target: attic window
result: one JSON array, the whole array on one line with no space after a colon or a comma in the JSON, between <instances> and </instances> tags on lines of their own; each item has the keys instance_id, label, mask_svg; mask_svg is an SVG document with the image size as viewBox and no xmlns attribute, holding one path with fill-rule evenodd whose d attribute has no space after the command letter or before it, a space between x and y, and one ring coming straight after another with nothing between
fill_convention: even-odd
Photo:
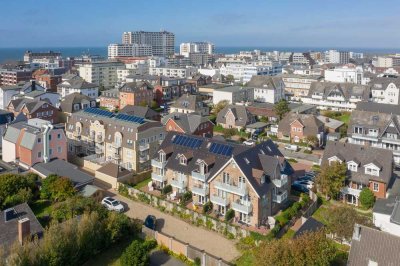
<instances>
[{"instance_id":1,"label":"attic window","mask_svg":"<svg viewBox=\"0 0 400 266\"><path fill-rule=\"evenodd\" d=\"M264 150L260 149L260 153L262 154L265 154Z\"/></svg>"},{"instance_id":2,"label":"attic window","mask_svg":"<svg viewBox=\"0 0 400 266\"><path fill-rule=\"evenodd\" d=\"M181 156L180 159L180 164L182 165L186 165L187 161L185 157L183 156Z\"/></svg>"},{"instance_id":3,"label":"attic window","mask_svg":"<svg viewBox=\"0 0 400 266\"><path fill-rule=\"evenodd\" d=\"M246 157L244 159L246 163L247 164L251 163L250 162Z\"/></svg>"}]
</instances>

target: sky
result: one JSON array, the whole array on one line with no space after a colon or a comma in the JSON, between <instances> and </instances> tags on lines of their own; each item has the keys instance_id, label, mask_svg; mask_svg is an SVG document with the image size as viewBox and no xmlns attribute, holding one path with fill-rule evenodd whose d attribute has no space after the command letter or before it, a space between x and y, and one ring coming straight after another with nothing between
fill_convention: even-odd
<instances>
[{"instance_id":1,"label":"sky","mask_svg":"<svg viewBox=\"0 0 400 266\"><path fill-rule=\"evenodd\" d=\"M367 0L336 0L332 1L314 0L168 0L14 0L0 0L0 47L99 47L121 42L121 32L138 30L155 31L163 29L175 33L176 45L182 42L195 41L211 41L218 46L305 47L349 47L372 48L400 48L400 0L373 1Z\"/></svg>"}]
</instances>

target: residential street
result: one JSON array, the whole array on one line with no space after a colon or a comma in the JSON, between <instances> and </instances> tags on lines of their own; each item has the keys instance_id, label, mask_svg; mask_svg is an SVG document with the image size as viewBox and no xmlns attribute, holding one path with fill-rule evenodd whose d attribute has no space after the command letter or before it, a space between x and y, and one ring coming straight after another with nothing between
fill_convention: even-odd
<instances>
[{"instance_id":1,"label":"residential street","mask_svg":"<svg viewBox=\"0 0 400 266\"><path fill-rule=\"evenodd\" d=\"M197 227L189 224L181 220L142 203L130 200L120 195L112 196L123 203L124 203L125 208L129 208L126 213L129 217L142 219L143 220L150 214L155 215L157 219L157 230L172 236L181 241L186 242L213 255L221 258L227 261L231 261L240 256L240 254L235 246L235 241L230 240L217 233L209 231L201 227Z\"/></svg>"}]
</instances>

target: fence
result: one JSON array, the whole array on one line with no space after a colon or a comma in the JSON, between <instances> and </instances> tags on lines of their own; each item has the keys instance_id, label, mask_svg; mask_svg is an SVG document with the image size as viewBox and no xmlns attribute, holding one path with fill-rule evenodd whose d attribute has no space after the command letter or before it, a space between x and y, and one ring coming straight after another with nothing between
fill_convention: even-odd
<instances>
[{"instance_id":1,"label":"fence","mask_svg":"<svg viewBox=\"0 0 400 266\"><path fill-rule=\"evenodd\" d=\"M309 193L310 199L312 200L312 204L303 212L303 216L306 218L309 218L318 208L318 197L314 192L310 190Z\"/></svg>"},{"instance_id":2,"label":"fence","mask_svg":"<svg viewBox=\"0 0 400 266\"><path fill-rule=\"evenodd\" d=\"M153 195L146 193L124 184L118 182L118 185L124 185L128 190L129 195L139 200L159 209L164 212L165 211L178 216L182 219L187 221L198 226L203 226L210 230L218 232L230 238L237 238L249 236L250 232L247 230L238 226L232 225L214 218L208 216L180 206L179 204L165 200Z\"/></svg>"},{"instance_id":3,"label":"fence","mask_svg":"<svg viewBox=\"0 0 400 266\"><path fill-rule=\"evenodd\" d=\"M143 235L149 237L154 238L157 242L157 244L167 247L171 251L176 254L181 254L185 256L189 259L193 261L200 259L201 266L227 266L231 264L206 252L190 245L190 244L183 242L163 233L144 227L143 226L142 231Z\"/></svg>"}]
</instances>

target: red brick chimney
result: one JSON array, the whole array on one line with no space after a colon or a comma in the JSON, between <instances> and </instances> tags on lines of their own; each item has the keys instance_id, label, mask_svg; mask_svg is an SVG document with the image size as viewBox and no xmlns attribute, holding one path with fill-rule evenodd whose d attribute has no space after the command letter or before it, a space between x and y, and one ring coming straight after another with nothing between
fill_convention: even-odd
<instances>
[{"instance_id":1,"label":"red brick chimney","mask_svg":"<svg viewBox=\"0 0 400 266\"><path fill-rule=\"evenodd\" d=\"M30 222L29 218L24 218L18 221L18 239L21 245L23 244L26 239L30 236Z\"/></svg>"}]
</instances>

